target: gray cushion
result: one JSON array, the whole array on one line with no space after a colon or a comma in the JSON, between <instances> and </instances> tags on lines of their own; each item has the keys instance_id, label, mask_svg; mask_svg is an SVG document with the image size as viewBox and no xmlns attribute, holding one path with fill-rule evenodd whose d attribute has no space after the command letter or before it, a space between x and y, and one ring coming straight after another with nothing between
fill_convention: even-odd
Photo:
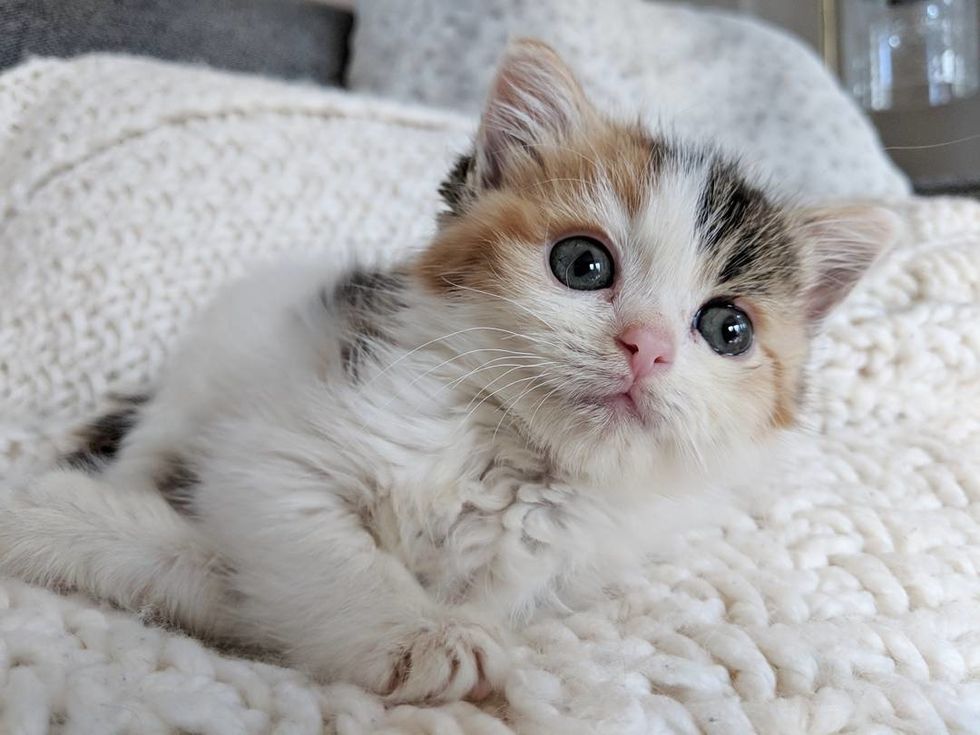
<instances>
[{"instance_id":1,"label":"gray cushion","mask_svg":"<svg viewBox=\"0 0 980 735\"><path fill-rule=\"evenodd\" d=\"M92 51L118 51L180 61L199 62L215 67L291 79L305 79L325 84L340 84L352 18L349 13L304 0L0 0L0 68L11 66L32 55L68 57Z\"/></svg>"}]
</instances>

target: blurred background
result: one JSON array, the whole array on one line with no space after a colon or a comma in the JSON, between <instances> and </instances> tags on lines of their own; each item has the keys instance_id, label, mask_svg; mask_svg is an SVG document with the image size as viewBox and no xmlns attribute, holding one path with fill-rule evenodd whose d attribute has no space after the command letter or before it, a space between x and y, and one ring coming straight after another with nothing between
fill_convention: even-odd
<instances>
[{"instance_id":1,"label":"blurred background","mask_svg":"<svg viewBox=\"0 0 980 735\"><path fill-rule=\"evenodd\" d=\"M720 7L756 16L793 32L813 48L870 115L892 159L909 175L917 191L924 193L968 193L980 196L980 112L978 42L980 27L976 0L810 0L791 2L783 0L704 0L692 4Z\"/></svg>"},{"instance_id":2,"label":"blurred background","mask_svg":"<svg viewBox=\"0 0 980 735\"><path fill-rule=\"evenodd\" d=\"M791 32L808 44L871 118L891 158L907 174L918 192L980 194L980 95L978 91L980 21L975 0L702 0L689 3L751 16ZM354 0L0 0L0 69L32 55L70 56L91 51L122 51L171 60L205 63L214 67L329 85L344 85L350 36L357 20Z\"/></svg>"}]
</instances>

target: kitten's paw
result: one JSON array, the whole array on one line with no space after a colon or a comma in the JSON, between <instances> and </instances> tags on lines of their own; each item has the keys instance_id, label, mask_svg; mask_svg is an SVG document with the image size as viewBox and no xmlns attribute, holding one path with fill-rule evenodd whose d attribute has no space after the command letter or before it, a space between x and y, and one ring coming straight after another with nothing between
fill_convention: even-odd
<instances>
[{"instance_id":1,"label":"kitten's paw","mask_svg":"<svg viewBox=\"0 0 980 735\"><path fill-rule=\"evenodd\" d=\"M385 691L386 698L390 703L419 702L436 703L465 699L479 702L501 686L507 663L506 653L496 637L477 624L453 621L429 628L423 628L406 638L397 652Z\"/></svg>"}]
</instances>

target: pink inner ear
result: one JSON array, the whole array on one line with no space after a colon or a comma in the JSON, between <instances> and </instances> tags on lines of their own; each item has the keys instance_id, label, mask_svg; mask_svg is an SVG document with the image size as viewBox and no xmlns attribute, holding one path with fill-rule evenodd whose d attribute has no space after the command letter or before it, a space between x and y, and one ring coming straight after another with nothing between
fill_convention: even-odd
<instances>
[{"instance_id":1,"label":"pink inner ear","mask_svg":"<svg viewBox=\"0 0 980 735\"><path fill-rule=\"evenodd\" d=\"M831 269L821 274L819 281L807 290L807 318L811 321L821 321L847 296L859 279L864 270Z\"/></svg>"},{"instance_id":2,"label":"pink inner ear","mask_svg":"<svg viewBox=\"0 0 980 735\"><path fill-rule=\"evenodd\" d=\"M821 321L843 300L884 249L892 244L900 230L900 224L893 213L883 208L863 205L853 205L844 207L820 210L808 214L804 220L803 233L813 246L814 270L812 284L807 291L806 302L807 317L812 321Z\"/></svg>"}]
</instances>

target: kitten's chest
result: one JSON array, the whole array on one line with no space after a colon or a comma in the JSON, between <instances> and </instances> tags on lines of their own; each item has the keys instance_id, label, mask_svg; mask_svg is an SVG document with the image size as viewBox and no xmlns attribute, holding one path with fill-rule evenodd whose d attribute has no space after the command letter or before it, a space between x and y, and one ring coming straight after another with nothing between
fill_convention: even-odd
<instances>
[{"instance_id":1,"label":"kitten's chest","mask_svg":"<svg viewBox=\"0 0 980 735\"><path fill-rule=\"evenodd\" d=\"M543 465L531 460L485 456L479 469L428 484L393 488L390 496L380 503L373 519L380 543L399 557L433 595L451 604L479 601L482 606L493 605L509 614L535 607L551 594L570 569L584 565L599 557L601 529L608 529L613 521L587 494L548 475Z\"/></svg>"}]
</instances>

